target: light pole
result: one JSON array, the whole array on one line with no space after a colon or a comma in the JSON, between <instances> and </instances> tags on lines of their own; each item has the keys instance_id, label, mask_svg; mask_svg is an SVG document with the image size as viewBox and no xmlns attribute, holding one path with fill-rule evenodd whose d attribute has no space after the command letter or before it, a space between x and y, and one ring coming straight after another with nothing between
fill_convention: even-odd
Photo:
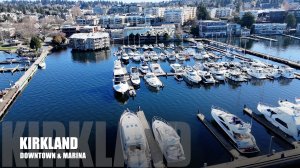
<instances>
[{"instance_id":1,"label":"light pole","mask_svg":"<svg viewBox=\"0 0 300 168\"><path fill-rule=\"evenodd\" d=\"M272 143L274 136L271 136L270 140L269 149L269 154L271 154L271 149Z\"/></svg>"}]
</instances>

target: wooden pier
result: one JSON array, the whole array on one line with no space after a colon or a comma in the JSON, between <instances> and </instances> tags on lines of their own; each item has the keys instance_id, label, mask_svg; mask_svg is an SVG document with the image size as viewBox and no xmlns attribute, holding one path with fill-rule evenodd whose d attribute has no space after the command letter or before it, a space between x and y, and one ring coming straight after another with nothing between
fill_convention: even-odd
<instances>
[{"instance_id":1,"label":"wooden pier","mask_svg":"<svg viewBox=\"0 0 300 168\"><path fill-rule=\"evenodd\" d=\"M200 113L198 113L197 116L198 118L208 129L217 139L230 154L232 155L233 159L242 159L247 157L242 156L234 147L233 145L228 142L222 134L220 134L218 130L210 123L206 120L204 115Z\"/></svg>"},{"instance_id":2,"label":"wooden pier","mask_svg":"<svg viewBox=\"0 0 300 168\"><path fill-rule=\"evenodd\" d=\"M153 166L156 168L164 168L165 166L163 162L163 155L156 141L155 140L150 127L143 111L139 109L139 112L138 110L137 115L141 122L144 128L145 134L150 148L152 161L153 161Z\"/></svg>"},{"instance_id":3,"label":"wooden pier","mask_svg":"<svg viewBox=\"0 0 300 168\"><path fill-rule=\"evenodd\" d=\"M4 117L3 116L7 110L17 97L18 95L25 87L29 82L37 70L40 63L44 61L49 51L48 52L48 47L44 47L40 55L36 61L31 65L19 79L19 80L15 82L15 83L11 88L7 89L7 93L3 95L0 104L0 117Z\"/></svg>"},{"instance_id":4,"label":"wooden pier","mask_svg":"<svg viewBox=\"0 0 300 168\"><path fill-rule=\"evenodd\" d=\"M255 113L249 108L245 107L243 111L258 122L266 128L282 139L295 148L299 148L300 146L300 144L291 137L290 137L287 135L285 133L265 119L263 115L259 115Z\"/></svg>"}]
</instances>

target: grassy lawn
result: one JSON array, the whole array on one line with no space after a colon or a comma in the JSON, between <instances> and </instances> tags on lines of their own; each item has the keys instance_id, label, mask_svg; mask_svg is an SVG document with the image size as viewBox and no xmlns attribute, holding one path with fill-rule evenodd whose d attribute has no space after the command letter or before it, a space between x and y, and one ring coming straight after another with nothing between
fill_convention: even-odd
<instances>
[{"instance_id":1,"label":"grassy lawn","mask_svg":"<svg viewBox=\"0 0 300 168\"><path fill-rule=\"evenodd\" d=\"M14 50L18 48L16 47L4 47L0 46L0 51L5 51Z\"/></svg>"}]
</instances>

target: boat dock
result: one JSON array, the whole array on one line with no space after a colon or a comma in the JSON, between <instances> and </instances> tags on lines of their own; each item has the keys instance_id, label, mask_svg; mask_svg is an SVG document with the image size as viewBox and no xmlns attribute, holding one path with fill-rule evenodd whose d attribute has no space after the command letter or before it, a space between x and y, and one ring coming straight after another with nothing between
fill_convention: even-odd
<instances>
[{"instance_id":1,"label":"boat dock","mask_svg":"<svg viewBox=\"0 0 300 168\"><path fill-rule=\"evenodd\" d=\"M204 115L200 113L198 113L197 116L198 118L208 129L217 139L223 146L232 156L234 160L239 159L247 158L243 156L233 147L233 145L228 142L229 141L225 139L223 135L219 133L219 132L211 123L206 120Z\"/></svg>"},{"instance_id":2,"label":"boat dock","mask_svg":"<svg viewBox=\"0 0 300 168\"><path fill-rule=\"evenodd\" d=\"M45 59L49 51L48 52L48 47L44 47L46 48L43 48L41 53L37 60L31 65L19 79L20 80L16 81L14 85L10 88L6 89L7 91L7 93L2 96L0 104L0 117L4 117L3 116L7 110L17 97L18 95L25 87L29 82L37 70L40 63L42 63Z\"/></svg>"},{"instance_id":3,"label":"boat dock","mask_svg":"<svg viewBox=\"0 0 300 168\"><path fill-rule=\"evenodd\" d=\"M241 39L247 39L257 41L261 41L259 39L247 36L245 37L241 37Z\"/></svg>"},{"instance_id":4,"label":"boat dock","mask_svg":"<svg viewBox=\"0 0 300 168\"><path fill-rule=\"evenodd\" d=\"M276 42L279 40L274 39L261 36L255 35L250 35L251 37L259 39L271 41Z\"/></svg>"},{"instance_id":5,"label":"boat dock","mask_svg":"<svg viewBox=\"0 0 300 168\"><path fill-rule=\"evenodd\" d=\"M25 71L30 67L28 66L24 66L20 67L18 64L18 66L11 68L7 68L1 67L0 70L1 73L7 73L8 72L13 73L17 71Z\"/></svg>"},{"instance_id":6,"label":"boat dock","mask_svg":"<svg viewBox=\"0 0 300 168\"><path fill-rule=\"evenodd\" d=\"M21 64L33 62L37 59L34 58L32 58L28 60L23 60L11 59L13 60L7 59L9 60L0 61L0 64Z\"/></svg>"},{"instance_id":7,"label":"boat dock","mask_svg":"<svg viewBox=\"0 0 300 168\"><path fill-rule=\"evenodd\" d=\"M289 37L295 39L300 40L300 37L292 36L293 35L281 34L284 36Z\"/></svg>"},{"instance_id":8,"label":"boat dock","mask_svg":"<svg viewBox=\"0 0 300 168\"><path fill-rule=\"evenodd\" d=\"M164 168L165 166L163 162L163 155L156 141L155 140L150 127L143 111L139 108L137 115L141 122L144 128L145 134L150 148L151 156L153 163L155 168Z\"/></svg>"},{"instance_id":9,"label":"boat dock","mask_svg":"<svg viewBox=\"0 0 300 168\"><path fill-rule=\"evenodd\" d=\"M300 146L300 144L291 137L288 136L282 131L266 120L263 115L259 115L254 112L249 108L245 107L243 110L243 111L258 122L266 128L271 131L279 137L295 148L299 148Z\"/></svg>"},{"instance_id":10,"label":"boat dock","mask_svg":"<svg viewBox=\"0 0 300 168\"><path fill-rule=\"evenodd\" d=\"M245 51L246 54L254 55L255 56L266 59L270 60L287 65L294 68L299 69L300 69L300 63L294 61L279 57L266 54L259 52L246 49L231 45L226 43L218 42L213 40L207 39L194 39L200 41L205 41L209 43L214 43L220 45L218 46L226 47L237 48L241 50Z\"/></svg>"},{"instance_id":11,"label":"boat dock","mask_svg":"<svg viewBox=\"0 0 300 168\"><path fill-rule=\"evenodd\" d=\"M288 162L289 163L296 161L299 161L300 157L300 149L298 148L296 149L288 150L280 152L275 153L270 155L270 154L244 159L235 160L231 162L223 163L215 165L209 166L205 166L208 168L234 168L239 167L248 168L267 167L275 166L276 167L281 167L288 166Z\"/></svg>"}]
</instances>

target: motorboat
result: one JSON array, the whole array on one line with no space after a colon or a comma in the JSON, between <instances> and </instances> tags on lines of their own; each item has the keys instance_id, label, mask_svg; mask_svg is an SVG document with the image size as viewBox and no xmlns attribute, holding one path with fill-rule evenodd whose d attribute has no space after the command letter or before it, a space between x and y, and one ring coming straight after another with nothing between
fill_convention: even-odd
<instances>
[{"instance_id":1,"label":"motorboat","mask_svg":"<svg viewBox=\"0 0 300 168\"><path fill-rule=\"evenodd\" d=\"M45 61L42 61L42 62L38 64L38 67L42 69L46 69L46 65Z\"/></svg>"},{"instance_id":2,"label":"motorboat","mask_svg":"<svg viewBox=\"0 0 300 168\"><path fill-rule=\"evenodd\" d=\"M176 57L175 54L169 54L168 56L167 54L167 59L170 61L176 61Z\"/></svg>"},{"instance_id":3,"label":"motorboat","mask_svg":"<svg viewBox=\"0 0 300 168\"><path fill-rule=\"evenodd\" d=\"M189 81L193 83L198 84L200 83L202 79L201 78L193 68L188 66L189 67L186 67L184 71L183 76L185 78Z\"/></svg>"},{"instance_id":4,"label":"motorboat","mask_svg":"<svg viewBox=\"0 0 300 168\"><path fill-rule=\"evenodd\" d=\"M201 53L197 53L194 55L194 59L200 60L204 59L203 55Z\"/></svg>"},{"instance_id":5,"label":"motorboat","mask_svg":"<svg viewBox=\"0 0 300 168\"><path fill-rule=\"evenodd\" d=\"M278 103L280 106L286 107L300 111L300 104L289 102L291 101L285 100L279 100Z\"/></svg>"},{"instance_id":6,"label":"motorboat","mask_svg":"<svg viewBox=\"0 0 300 168\"><path fill-rule=\"evenodd\" d=\"M211 73L207 71L199 71L201 70L197 71L198 75L202 78L202 82L206 84L214 84L216 82Z\"/></svg>"},{"instance_id":7,"label":"motorboat","mask_svg":"<svg viewBox=\"0 0 300 168\"><path fill-rule=\"evenodd\" d=\"M139 86L140 84L140 75L139 77L140 73L139 75L139 69L136 67L131 67L130 76L131 81L134 86Z\"/></svg>"},{"instance_id":8,"label":"motorboat","mask_svg":"<svg viewBox=\"0 0 300 168\"><path fill-rule=\"evenodd\" d=\"M267 120L272 124L287 134L291 136L296 140L299 141L300 139L300 111L289 107L283 106L275 107L261 103L258 103L258 104L257 108L260 113L263 114L266 119Z\"/></svg>"},{"instance_id":9,"label":"motorboat","mask_svg":"<svg viewBox=\"0 0 300 168\"><path fill-rule=\"evenodd\" d=\"M220 108L214 107L212 107L211 112L211 114L213 118L222 130L226 133L233 143L235 147L239 152L243 154L247 154L256 153L260 151L256 143L256 141L254 137L251 133L251 126L250 124L243 121L239 118L233 114L230 113Z\"/></svg>"},{"instance_id":10,"label":"motorboat","mask_svg":"<svg viewBox=\"0 0 300 168\"><path fill-rule=\"evenodd\" d=\"M160 64L156 63L152 63L151 62L150 67L151 72L152 72L156 75L158 75L165 74L165 73L161 67Z\"/></svg>"},{"instance_id":11,"label":"motorboat","mask_svg":"<svg viewBox=\"0 0 300 168\"><path fill-rule=\"evenodd\" d=\"M138 167L142 168L147 167L151 167L151 156L149 147L145 133L141 122L135 113L132 112L127 109L128 110L125 110L121 116L119 124L120 129L120 136L122 149L125 163L127 167Z\"/></svg>"},{"instance_id":12,"label":"motorboat","mask_svg":"<svg viewBox=\"0 0 300 168\"><path fill-rule=\"evenodd\" d=\"M148 64L145 62L143 62L140 67L139 70L144 74L149 73L147 72L151 72L150 71Z\"/></svg>"},{"instance_id":13,"label":"motorboat","mask_svg":"<svg viewBox=\"0 0 300 168\"><path fill-rule=\"evenodd\" d=\"M123 52L121 56L122 61L127 62L129 62L130 57L129 56L127 53Z\"/></svg>"},{"instance_id":14,"label":"motorboat","mask_svg":"<svg viewBox=\"0 0 300 168\"><path fill-rule=\"evenodd\" d=\"M264 69L267 77L272 78L277 78L281 77L281 71L278 69L270 67L271 68L268 68Z\"/></svg>"},{"instance_id":15,"label":"motorboat","mask_svg":"<svg viewBox=\"0 0 300 168\"><path fill-rule=\"evenodd\" d=\"M176 63L172 64L170 64L170 68L171 67L173 72L178 73L183 73L184 69L180 64Z\"/></svg>"},{"instance_id":16,"label":"motorboat","mask_svg":"<svg viewBox=\"0 0 300 168\"><path fill-rule=\"evenodd\" d=\"M233 71L229 70L228 72L227 70L226 77L227 78L233 81L238 82L244 82L248 80L242 75L242 73L240 71L234 70Z\"/></svg>"},{"instance_id":17,"label":"motorboat","mask_svg":"<svg viewBox=\"0 0 300 168\"><path fill-rule=\"evenodd\" d=\"M160 81L158 77L156 77L154 73L151 72L147 72L149 73L145 74L144 78L145 80L150 86L155 88L158 89L162 87L163 87L163 85L161 81Z\"/></svg>"},{"instance_id":18,"label":"motorboat","mask_svg":"<svg viewBox=\"0 0 300 168\"><path fill-rule=\"evenodd\" d=\"M167 57L164 53L160 53L159 56L160 60L164 61L168 58Z\"/></svg>"},{"instance_id":19,"label":"motorboat","mask_svg":"<svg viewBox=\"0 0 300 168\"><path fill-rule=\"evenodd\" d=\"M158 117L154 117L152 120L152 129L155 139L158 143L159 147L165 158L168 163L173 162L178 162L182 161L186 159L185 156L183 148L180 141L180 138L176 131L168 122L163 119Z\"/></svg>"},{"instance_id":20,"label":"motorboat","mask_svg":"<svg viewBox=\"0 0 300 168\"><path fill-rule=\"evenodd\" d=\"M166 46L162 43L160 43L157 45L161 48L164 48Z\"/></svg>"},{"instance_id":21,"label":"motorboat","mask_svg":"<svg viewBox=\"0 0 300 168\"><path fill-rule=\"evenodd\" d=\"M181 52L180 54L176 54L176 58L180 61L185 61L186 59L186 58Z\"/></svg>"},{"instance_id":22,"label":"motorboat","mask_svg":"<svg viewBox=\"0 0 300 168\"><path fill-rule=\"evenodd\" d=\"M134 52L134 53L132 57L132 58L134 61L139 62L141 59L141 54L138 52Z\"/></svg>"},{"instance_id":23,"label":"motorboat","mask_svg":"<svg viewBox=\"0 0 300 168\"><path fill-rule=\"evenodd\" d=\"M294 79L295 77L294 73L294 69L290 67L285 66L281 66L280 68L282 77L290 79Z\"/></svg>"},{"instance_id":24,"label":"motorboat","mask_svg":"<svg viewBox=\"0 0 300 168\"><path fill-rule=\"evenodd\" d=\"M151 53L150 51L150 57L152 61L158 61L159 59L159 57L156 52L152 51Z\"/></svg>"},{"instance_id":25,"label":"motorboat","mask_svg":"<svg viewBox=\"0 0 300 168\"><path fill-rule=\"evenodd\" d=\"M247 69L247 73L251 76L258 79L266 79L267 77L267 76L263 68L252 67Z\"/></svg>"},{"instance_id":26,"label":"motorboat","mask_svg":"<svg viewBox=\"0 0 300 168\"><path fill-rule=\"evenodd\" d=\"M126 68L122 66L122 64L120 60L116 60L114 61L114 65L113 76L114 74L113 82L113 86L114 90L118 93L124 94L129 90L129 86L127 82L126 74L127 74Z\"/></svg>"},{"instance_id":27,"label":"motorboat","mask_svg":"<svg viewBox=\"0 0 300 168\"><path fill-rule=\"evenodd\" d=\"M204 50L203 51L202 49L201 54L204 59L208 59L209 57L208 53Z\"/></svg>"}]
</instances>

